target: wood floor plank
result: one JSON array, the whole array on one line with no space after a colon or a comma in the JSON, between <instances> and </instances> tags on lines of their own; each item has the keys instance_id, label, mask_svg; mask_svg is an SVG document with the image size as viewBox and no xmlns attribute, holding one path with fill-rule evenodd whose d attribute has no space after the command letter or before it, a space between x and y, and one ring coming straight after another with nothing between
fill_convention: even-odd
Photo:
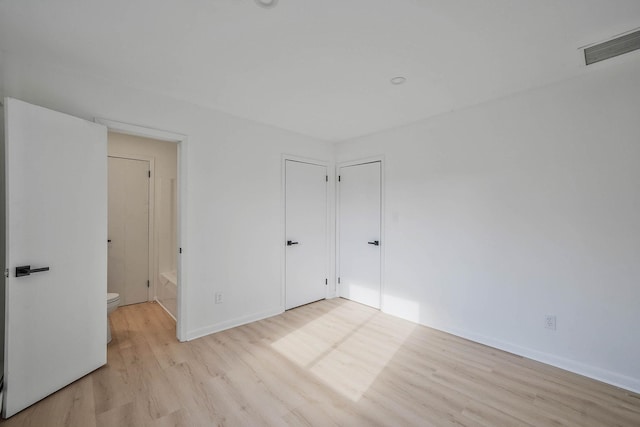
<instances>
[{"instance_id":1,"label":"wood floor plank","mask_svg":"<svg viewBox=\"0 0 640 427\"><path fill-rule=\"evenodd\" d=\"M605 426L640 427L640 395L534 361L386 315L368 307L341 299L332 299L304 306L267 319L184 343L175 340L175 324L159 305L151 303L121 307L110 316L113 340L108 347L108 364L0 424L4 426L100 427L117 426L427 426L487 427L513 426L600 427Z\"/></svg>"},{"instance_id":2,"label":"wood floor plank","mask_svg":"<svg viewBox=\"0 0 640 427\"><path fill-rule=\"evenodd\" d=\"M33 427L52 426L84 426L91 427L96 426L94 399L92 387L92 379L90 375L82 378L45 399L25 409L7 420L3 420L0 425Z\"/></svg>"}]
</instances>

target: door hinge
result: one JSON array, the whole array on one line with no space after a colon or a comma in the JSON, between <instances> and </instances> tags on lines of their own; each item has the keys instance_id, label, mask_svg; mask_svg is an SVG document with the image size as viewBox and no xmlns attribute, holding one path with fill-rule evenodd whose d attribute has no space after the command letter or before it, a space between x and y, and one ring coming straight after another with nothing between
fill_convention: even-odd
<instances>
[{"instance_id":1,"label":"door hinge","mask_svg":"<svg viewBox=\"0 0 640 427\"><path fill-rule=\"evenodd\" d=\"M328 285L328 280L329 279L325 278L325 285Z\"/></svg>"},{"instance_id":2,"label":"door hinge","mask_svg":"<svg viewBox=\"0 0 640 427\"><path fill-rule=\"evenodd\" d=\"M341 182L341 177L339 174L338 179L338 181Z\"/></svg>"},{"instance_id":3,"label":"door hinge","mask_svg":"<svg viewBox=\"0 0 640 427\"><path fill-rule=\"evenodd\" d=\"M182 248L179 248L179 253L182 254Z\"/></svg>"},{"instance_id":4,"label":"door hinge","mask_svg":"<svg viewBox=\"0 0 640 427\"><path fill-rule=\"evenodd\" d=\"M340 277L338 277L338 284L340 284Z\"/></svg>"},{"instance_id":5,"label":"door hinge","mask_svg":"<svg viewBox=\"0 0 640 427\"><path fill-rule=\"evenodd\" d=\"M9 270L10 269L6 268L4 274L7 279L9 276Z\"/></svg>"},{"instance_id":6,"label":"door hinge","mask_svg":"<svg viewBox=\"0 0 640 427\"><path fill-rule=\"evenodd\" d=\"M148 173L148 177L151 178L151 172L149 169Z\"/></svg>"},{"instance_id":7,"label":"door hinge","mask_svg":"<svg viewBox=\"0 0 640 427\"><path fill-rule=\"evenodd\" d=\"M326 175L326 182L328 182L328 175Z\"/></svg>"},{"instance_id":8,"label":"door hinge","mask_svg":"<svg viewBox=\"0 0 640 427\"><path fill-rule=\"evenodd\" d=\"M150 288L150 282L151 281L147 280L147 287Z\"/></svg>"}]
</instances>

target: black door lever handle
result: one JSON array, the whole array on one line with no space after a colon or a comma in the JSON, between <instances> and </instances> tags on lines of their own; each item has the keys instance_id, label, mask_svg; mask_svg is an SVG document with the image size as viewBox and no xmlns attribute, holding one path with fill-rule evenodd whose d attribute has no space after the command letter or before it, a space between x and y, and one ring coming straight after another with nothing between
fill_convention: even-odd
<instances>
[{"instance_id":1,"label":"black door lever handle","mask_svg":"<svg viewBox=\"0 0 640 427\"><path fill-rule=\"evenodd\" d=\"M295 241L289 240L287 240L287 246L296 245L300 243Z\"/></svg>"},{"instance_id":2,"label":"black door lever handle","mask_svg":"<svg viewBox=\"0 0 640 427\"><path fill-rule=\"evenodd\" d=\"M375 246L379 246L379 241L377 240L372 241L368 242L368 244L375 245Z\"/></svg>"},{"instance_id":3,"label":"black door lever handle","mask_svg":"<svg viewBox=\"0 0 640 427\"><path fill-rule=\"evenodd\" d=\"M32 273L42 272L47 271L49 271L50 267L44 267L32 269L30 265L26 265L28 266L20 266L16 267L16 277L19 277L28 276Z\"/></svg>"}]
</instances>

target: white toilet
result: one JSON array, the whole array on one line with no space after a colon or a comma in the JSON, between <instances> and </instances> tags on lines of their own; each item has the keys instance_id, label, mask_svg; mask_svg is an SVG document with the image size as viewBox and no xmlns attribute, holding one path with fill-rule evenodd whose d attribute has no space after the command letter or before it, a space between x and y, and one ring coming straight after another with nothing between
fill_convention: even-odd
<instances>
[{"instance_id":1,"label":"white toilet","mask_svg":"<svg viewBox=\"0 0 640 427\"><path fill-rule=\"evenodd\" d=\"M111 341L112 337L111 338L111 333L109 319L109 315L118 308L120 301L120 295L117 293L107 293L107 345Z\"/></svg>"}]
</instances>

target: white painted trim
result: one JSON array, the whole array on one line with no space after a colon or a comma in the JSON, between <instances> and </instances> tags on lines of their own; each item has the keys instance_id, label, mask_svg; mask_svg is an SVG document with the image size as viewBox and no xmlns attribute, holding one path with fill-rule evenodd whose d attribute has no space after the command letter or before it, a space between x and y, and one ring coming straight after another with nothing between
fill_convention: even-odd
<instances>
[{"instance_id":1,"label":"white painted trim","mask_svg":"<svg viewBox=\"0 0 640 427\"><path fill-rule=\"evenodd\" d=\"M361 159L354 160L348 161L344 161L336 164L337 169L339 168L358 165L377 162L381 162L384 163L384 155L380 155L376 156L372 156Z\"/></svg>"},{"instance_id":2,"label":"white painted trim","mask_svg":"<svg viewBox=\"0 0 640 427\"><path fill-rule=\"evenodd\" d=\"M328 168L329 162L327 161L315 159L285 154L283 154L282 157L282 161L288 160L295 161L303 163L307 163L322 166L327 166Z\"/></svg>"},{"instance_id":3,"label":"white painted trim","mask_svg":"<svg viewBox=\"0 0 640 427\"><path fill-rule=\"evenodd\" d=\"M5 303L6 305L7 288L7 284L5 276L5 269L9 269L7 262L8 241L7 216L9 210L6 201L7 194L6 193L7 187L6 174L7 166L6 164L8 131L6 124L8 122L7 111L5 107L9 101L8 97L0 98L0 119L2 119L0 140L0 160L4 168L0 177L0 200L2 212L0 215L2 222L0 232L0 255L1 259L0 263L2 267L0 273L2 275L0 279L1 283L0 290L5 293ZM2 320L2 329L0 336L4 343L3 348L3 363L1 367L2 371L3 386L0 392L0 416L4 415L5 396L4 391L6 387L7 367L8 354L6 345L7 341L7 327L6 322L7 308L5 305L4 310L4 317Z\"/></svg>"},{"instance_id":4,"label":"white painted trim","mask_svg":"<svg viewBox=\"0 0 640 427\"><path fill-rule=\"evenodd\" d=\"M285 311L286 301L286 246L284 243L286 239L286 161L293 161L325 167L327 176L329 176L329 162L321 160L314 159L291 155L283 154L281 161L282 174L281 183L281 204L282 208L281 227L281 234L283 244L281 254L281 291L280 300L282 311ZM327 282L325 289L325 299L332 297L334 295L328 291L328 283L330 268L331 251L330 242L330 215L329 190L330 178L326 184L325 195L326 215L325 234L325 275Z\"/></svg>"},{"instance_id":5,"label":"white painted trim","mask_svg":"<svg viewBox=\"0 0 640 427\"><path fill-rule=\"evenodd\" d=\"M149 208L148 219L148 243L149 247L148 252L148 277L153 286L149 286L147 293L147 301L153 301L156 295L157 277L157 258L158 256L155 245L156 238L155 217L155 159L152 157L133 154L115 153L107 155L110 157L148 162L153 179L149 178L148 197Z\"/></svg>"},{"instance_id":6,"label":"white painted trim","mask_svg":"<svg viewBox=\"0 0 640 427\"><path fill-rule=\"evenodd\" d=\"M188 333L186 340L189 341L205 336L250 323L281 314L284 312L282 306L274 309L261 312L250 315L240 317L193 330Z\"/></svg>"},{"instance_id":7,"label":"white painted trim","mask_svg":"<svg viewBox=\"0 0 640 427\"><path fill-rule=\"evenodd\" d=\"M94 121L107 127L109 131L114 131L120 133L165 141L178 143L186 140L187 136L182 134L161 130L149 127L140 126L112 120L101 118L95 118Z\"/></svg>"},{"instance_id":8,"label":"white painted trim","mask_svg":"<svg viewBox=\"0 0 640 427\"><path fill-rule=\"evenodd\" d=\"M380 170L381 174L380 179L380 240L381 244L380 265L380 310L384 312L383 301L384 303L385 277L385 254L386 248L385 225L385 160L384 155L378 155L365 158L358 160L354 160L337 163L335 175L336 179L335 183L336 187L335 196L335 210L336 214L335 219L336 224L335 233L336 237L335 242L335 279L336 285L335 296L339 297L341 293L338 281L340 274L340 214L340 189L339 182L337 178L340 174L340 169L346 167L377 162L380 162Z\"/></svg>"},{"instance_id":9,"label":"white painted trim","mask_svg":"<svg viewBox=\"0 0 640 427\"><path fill-rule=\"evenodd\" d=\"M177 167L178 187L177 201L178 205L177 214L177 218L178 226L176 240L179 252L177 255L177 271L176 275L177 283L177 326L176 331L178 340L183 341L187 340L188 322L187 310L188 292L188 282L187 273L183 263L185 260L185 250L188 246L187 235L187 179L188 173L187 166L188 156L187 154L188 146L186 135L178 144L178 163Z\"/></svg>"},{"instance_id":10,"label":"white painted trim","mask_svg":"<svg viewBox=\"0 0 640 427\"><path fill-rule=\"evenodd\" d=\"M95 118L94 121L107 127L111 131L137 136L178 143L177 162L178 192L177 196L178 202L177 217L177 248L183 252L177 254L177 303L176 335L179 341L187 341L188 321L186 306L188 293L187 276L183 263L185 259L185 249L187 245L187 201L186 197L187 191L187 148L188 136L182 134L101 118Z\"/></svg>"}]
</instances>

